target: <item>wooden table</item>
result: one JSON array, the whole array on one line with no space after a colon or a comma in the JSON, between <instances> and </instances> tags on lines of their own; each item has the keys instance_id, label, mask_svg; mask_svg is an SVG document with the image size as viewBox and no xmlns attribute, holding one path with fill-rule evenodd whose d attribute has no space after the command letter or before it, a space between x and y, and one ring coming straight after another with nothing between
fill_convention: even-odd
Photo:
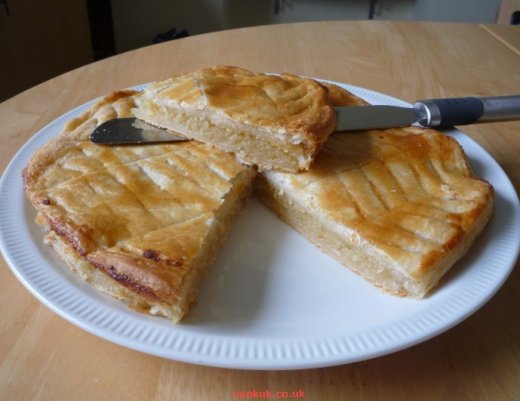
<instances>
[{"instance_id":1,"label":"wooden table","mask_svg":"<svg viewBox=\"0 0 520 401\"><path fill-rule=\"evenodd\" d=\"M518 265L500 291L477 313L451 330L424 343L394 354L344 366L298 371L244 371L204 367L166 360L123 348L83 331L51 312L26 291L9 270L4 261L0 259L0 400L119 400L181 400L234 399L234 391L267 389L284 391L303 390L306 399L319 400L505 400L520 399L520 270ZM358 21L339 21L268 26L213 33L142 48L77 69L35 87L0 104L0 167L1 171L23 143L42 127L71 108L114 90L188 71L204 66L220 64L235 65L258 71L294 73L340 81L382 92L409 101L425 98L468 95L483 96L518 94L520 90L520 28L459 24ZM520 187L520 122L467 126L464 131L480 143L504 168L518 191Z\"/></svg>"}]
</instances>

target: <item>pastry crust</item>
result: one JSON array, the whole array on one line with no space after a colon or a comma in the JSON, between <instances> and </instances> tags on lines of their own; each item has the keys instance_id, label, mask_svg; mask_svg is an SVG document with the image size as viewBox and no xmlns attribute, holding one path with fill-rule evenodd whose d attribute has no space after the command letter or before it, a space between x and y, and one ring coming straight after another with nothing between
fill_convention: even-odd
<instances>
[{"instance_id":1,"label":"pastry crust","mask_svg":"<svg viewBox=\"0 0 520 401\"><path fill-rule=\"evenodd\" d=\"M394 294L419 298L426 296L456 261L464 255L490 218L493 210L493 190L491 185L473 176L463 150L453 138L436 131L410 127L411 128L363 131L332 135L324 146L310 170L297 175L271 171L261 173L257 189L262 201L283 219L320 248L357 273L383 289ZM361 105L366 103L339 87L328 86L334 105Z\"/></svg>"},{"instance_id":2,"label":"pastry crust","mask_svg":"<svg viewBox=\"0 0 520 401\"><path fill-rule=\"evenodd\" d=\"M274 169L291 172L308 169L315 156L326 139L335 130L336 116L326 89L316 81L289 74L277 76L255 73L236 67L218 66L203 69L155 83L149 86L139 100L135 112L138 117L150 123L210 144L225 151L235 153L239 160L250 165L256 165L262 170Z\"/></svg>"},{"instance_id":3,"label":"pastry crust","mask_svg":"<svg viewBox=\"0 0 520 401\"><path fill-rule=\"evenodd\" d=\"M81 116L67 123L62 133L36 152L23 172L24 186L28 197L38 213L37 222L49 230L45 240L53 246L70 267L96 287L124 301L135 309L149 313L163 315L177 322L187 313L189 306L195 299L199 285L250 191L255 174L254 169L241 164L231 155L199 142L192 141L158 145L122 146L102 146L89 142L89 134L96 126L111 118L131 116L140 92L120 91L104 98Z\"/></svg>"}]
</instances>

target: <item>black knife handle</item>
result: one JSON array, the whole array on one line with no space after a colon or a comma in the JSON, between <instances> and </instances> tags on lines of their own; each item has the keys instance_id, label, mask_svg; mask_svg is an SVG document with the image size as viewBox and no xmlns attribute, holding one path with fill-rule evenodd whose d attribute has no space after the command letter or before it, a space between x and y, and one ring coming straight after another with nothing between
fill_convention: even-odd
<instances>
[{"instance_id":1,"label":"black knife handle","mask_svg":"<svg viewBox=\"0 0 520 401\"><path fill-rule=\"evenodd\" d=\"M502 121L520 119L520 96L504 96L500 97L477 98L473 97L438 99L433 99L417 102L414 106L421 117L419 123L424 126L431 127L448 127L456 125L465 125L479 122L494 121Z\"/></svg>"},{"instance_id":2,"label":"black knife handle","mask_svg":"<svg viewBox=\"0 0 520 401\"><path fill-rule=\"evenodd\" d=\"M477 98L466 97L464 98L442 99L434 99L426 100L416 103L415 107L420 110L421 114L426 117L422 120L418 122L422 125L429 127L448 127L456 125L464 125L473 123L479 120L484 111L483 103Z\"/></svg>"}]
</instances>

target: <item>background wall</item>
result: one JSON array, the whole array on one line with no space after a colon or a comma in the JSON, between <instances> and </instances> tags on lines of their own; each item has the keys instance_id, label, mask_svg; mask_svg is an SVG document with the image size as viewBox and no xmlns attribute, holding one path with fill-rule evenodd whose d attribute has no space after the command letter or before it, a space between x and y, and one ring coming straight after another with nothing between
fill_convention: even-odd
<instances>
[{"instance_id":1,"label":"background wall","mask_svg":"<svg viewBox=\"0 0 520 401\"><path fill-rule=\"evenodd\" d=\"M93 59L86 2L77 0L47 0L43 1L25 0L16 0L0 5L0 102L43 81L92 61Z\"/></svg>"},{"instance_id":2,"label":"background wall","mask_svg":"<svg viewBox=\"0 0 520 401\"><path fill-rule=\"evenodd\" d=\"M0 77L9 78L0 80L0 102L30 87L64 72L101 58L151 44L156 36L174 28L178 31L185 29L192 35L246 26L317 20L368 19L370 0L127 0L9 0L0 4ZM502 0L377 0L374 19L393 20L417 20L492 23L496 21L498 10Z\"/></svg>"},{"instance_id":3,"label":"background wall","mask_svg":"<svg viewBox=\"0 0 520 401\"><path fill-rule=\"evenodd\" d=\"M224 18L224 0L112 0L112 12L116 49L117 53L154 43L153 39L157 34L165 32L176 26L177 30L187 29L191 35L203 33L225 29Z\"/></svg>"},{"instance_id":4,"label":"background wall","mask_svg":"<svg viewBox=\"0 0 520 401\"><path fill-rule=\"evenodd\" d=\"M414 12L414 16L416 20L439 21L464 22L495 23L498 11L502 0L417 0Z\"/></svg>"},{"instance_id":5,"label":"background wall","mask_svg":"<svg viewBox=\"0 0 520 401\"><path fill-rule=\"evenodd\" d=\"M121 52L152 43L154 36L174 27L178 30L187 29L190 35L245 26L315 20L368 19L370 0L150 0L145 2L138 0L112 0L112 11L117 52ZM495 23L501 0L378 0L375 9L374 19L399 20L426 20Z\"/></svg>"}]
</instances>

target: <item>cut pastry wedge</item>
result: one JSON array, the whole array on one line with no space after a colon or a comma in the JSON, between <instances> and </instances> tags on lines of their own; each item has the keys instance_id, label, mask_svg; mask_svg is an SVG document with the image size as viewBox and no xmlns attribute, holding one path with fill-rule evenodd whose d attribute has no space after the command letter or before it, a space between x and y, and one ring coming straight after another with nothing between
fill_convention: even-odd
<instances>
[{"instance_id":1,"label":"cut pastry wedge","mask_svg":"<svg viewBox=\"0 0 520 401\"><path fill-rule=\"evenodd\" d=\"M308 169L322 145L336 127L336 116L326 89L316 81L288 74L277 76L255 73L236 67L219 66L206 68L152 84L144 92L137 102L135 113L137 117L151 124L212 145L224 151L234 153L240 161L249 165L256 165L261 170L275 170L294 172Z\"/></svg>"},{"instance_id":2,"label":"cut pastry wedge","mask_svg":"<svg viewBox=\"0 0 520 401\"><path fill-rule=\"evenodd\" d=\"M94 144L87 139L93 128L110 118L131 116L140 92L122 91L113 94L100 101L84 114L68 123L60 135L48 143L33 156L23 173L26 194L37 211L37 222L47 229L46 240L57 252L71 269L92 285L114 297L123 300L133 309L177 321L183 318L196 298L199 286L216 256L251 189L255 173L253 168L239 164L232 155L202 143L193 141L163 145L122 146L108 147Z\"/></svg>"},{"instance_id":3,"label":"cut pastry wedge","mask_svg":"<svg viewBox=\"0 0 520 401\"><path fill-rule=\"evenodd\" d=\"M465 254L491 217L493 208L493 190L491 185L473 175L464 151L453 138L436 131L411 127L412 128L363 131L345 134L334 134L328 140L308 172L294 174L272 171L263 172L260 176L257 191L263 202L285 221L325 252L378 287L393 294L418 298L424 297L435 287L446 272ZM334 106L362 105L363 101L339 87L328 86Z\"/></svg>"}]
</instances>

